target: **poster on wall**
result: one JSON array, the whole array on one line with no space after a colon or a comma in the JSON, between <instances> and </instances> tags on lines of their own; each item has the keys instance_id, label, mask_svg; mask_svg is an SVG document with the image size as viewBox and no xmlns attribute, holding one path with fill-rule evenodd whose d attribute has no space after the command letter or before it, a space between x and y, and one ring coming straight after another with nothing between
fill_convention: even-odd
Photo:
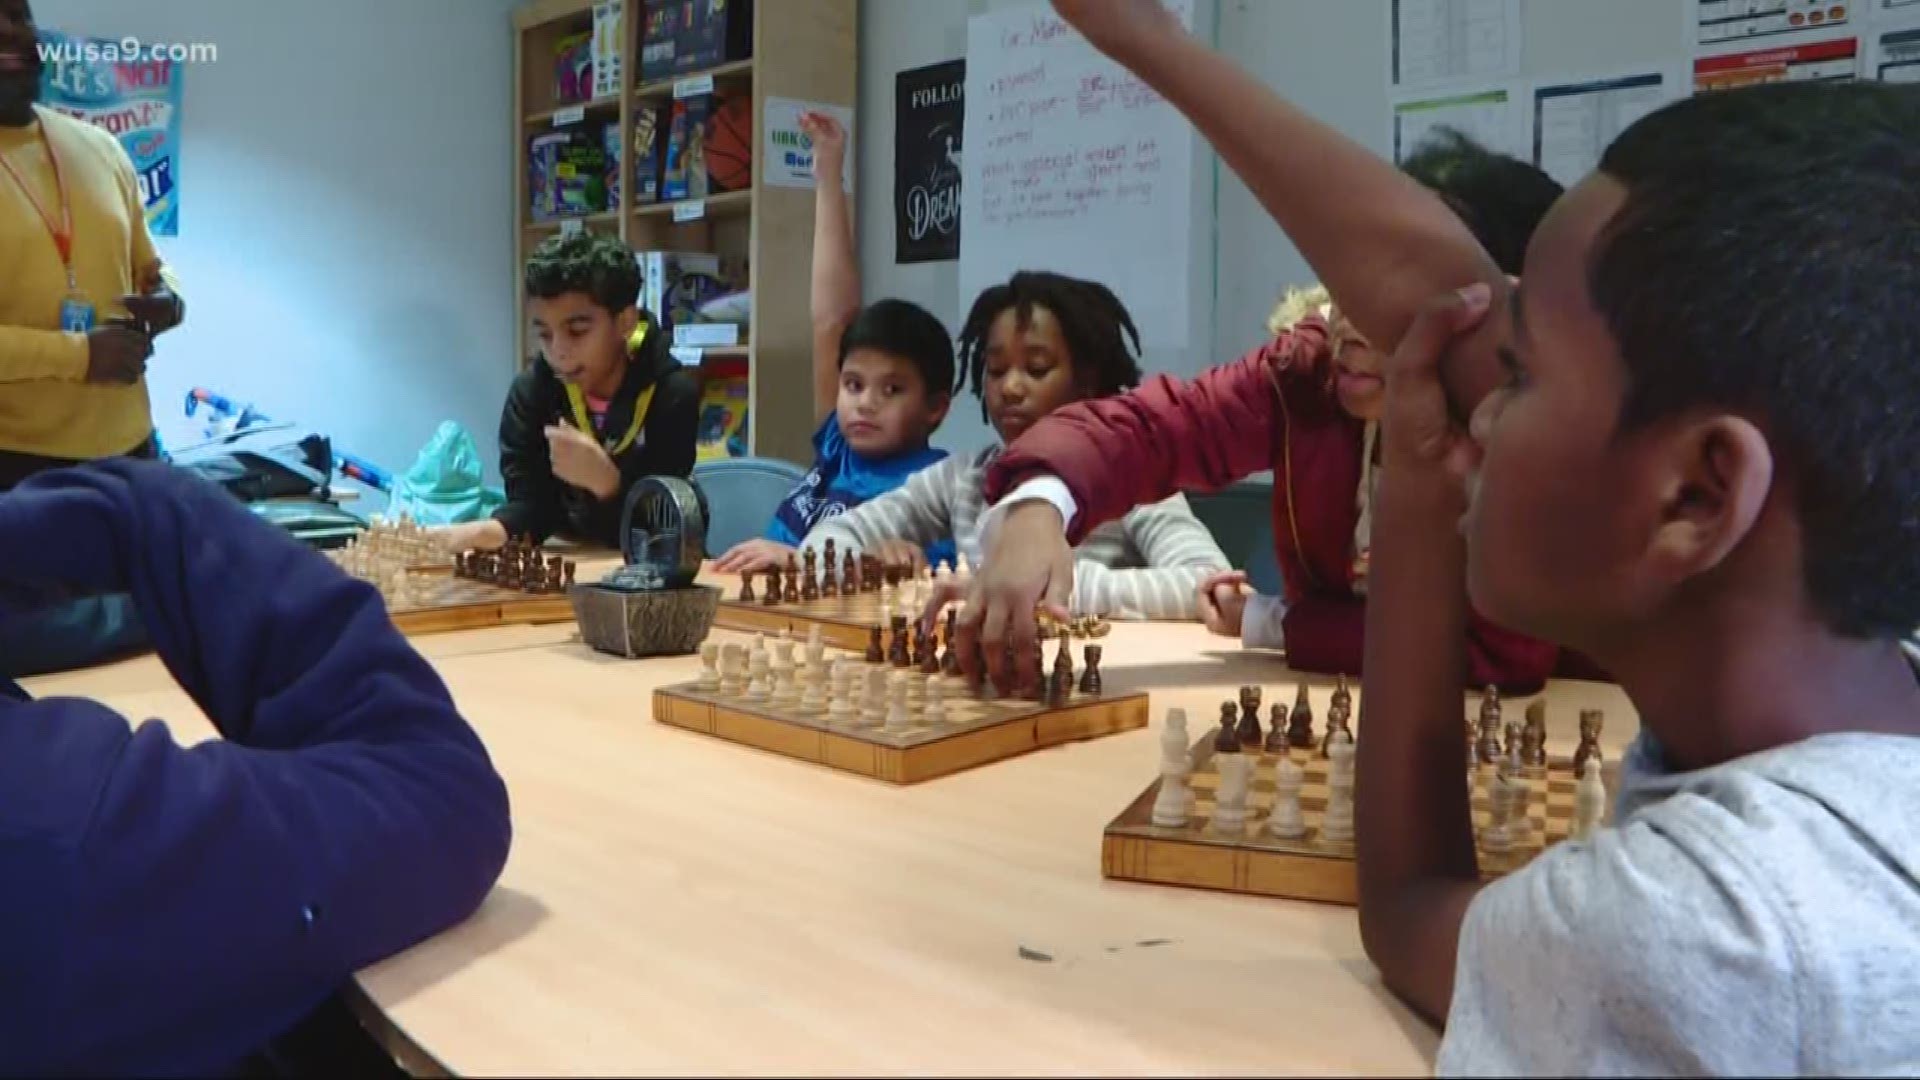
<instances>
[{"instance_id":1,"label":"poster on wall","mask_svg":"<svg viewBox=\"0 0 1920 1080\"><path fill-rule=\"evenodd\" d=\"M1392 103L1393 156L1396 164L1402 164L1440 129L1450 129L1491 150L1525 159L1530 153L1529 115L1521 107L1522 94L1517 86L1507 85L1449 93L1399 98Z\"/></svg>"},{"instance_id":2,"label":"poster on wall","mask_svg":"<svg viewBox=\"0 0 1920 1080\"><path fill-rule=\"evenodd\" d=\"M846 131L845 165L842 180L843 188L851 193L855 141L854 114L851 108L814 102L769 96L765 102L763 118L763 181L770 186L812 189L815 185L812 140L800 127L800 118L808 112L819 112L835 117Z\"/></svg>"},{"instance_id":3,"label":"poster on wall","mask_svg":"<svg viewBox=\"0 0 1920 1080\"><path fill-rule=\"evenodd\" d=\"M1390 85L1406 89L1429 88L1516 75L1520 68L1523 37L1520 0L1392 0L1390 11Z\"/></svg>"},{"instance_id":4,"label":"poster on wall","mask_svg":"<svg viewBox=\"0 0 1920 1080\"><path fill-rule=\"evenodd\" d=\"M44 29L40 31L43 58L42 103L45 107L96 126L117 138L131 159L152 235L162 237L178 236L180 124L183 64L177 59L160 58L128 41L87 38Z\"/></svg>"},{"instance_id":5,"label":"poster on wall","mask_svg":"<svg viewBox=\"0 0 1920 1080\"><path fill-rule=\"evenodd\" d=\"M1856 37L1844 38L1722 55L1698 57L1694 64L1694 90L1700 92L1733 89L1756 84L1787 81L1853 81L1859 78L1861 66L1860 43Z\"/></svg>"},{"instance_id":6,"label":"poster on wall","mask_svg":"<svg viewBox=\"0 0 1920 1080\"><path fill-rule=\"evenodd\" d=\"M1907 29L1882 31L1878 36L1869 73L1871 77L1890 83L1920 83L1920 25Z\"/></svg>"},{"instance_id":7,"label":"poster on wall","mask_svg":"<svg viewBox=\"0 0 1920 1080\"><path fill-rule=\"evenodd\" d=\"M960 249L960 200L965 68L964 58L899 73L896 78L896 122L894 187L896 262L902 264L957 260Z\"/></svg>"},{"instance_id":8,"label":"poster on wall","mask_svg":"<svg viewBox=\"0 0 1920 1080\"><path fill-rule=\"evenodd\" d=\"M1540 84L1533 89L1532 162L1564 185L1572 186L1595 169L1606 147L1633 123L1683 94L1684 78L1657 71L1637 71L1618 76Z\"/></svg>"},{"instance_id":9,"label":"poster on wall","mask_svg":"<svg viewBox=\"0 0 1920 1080\"><path fill-rule=\"evenodd\" d=\"M1853 5L1845 0L1692 0L1690 21L1696 46L1715 46L1783 34L1836 29L1846 26L1853 18Z\"/></svg>"}]
</instances>

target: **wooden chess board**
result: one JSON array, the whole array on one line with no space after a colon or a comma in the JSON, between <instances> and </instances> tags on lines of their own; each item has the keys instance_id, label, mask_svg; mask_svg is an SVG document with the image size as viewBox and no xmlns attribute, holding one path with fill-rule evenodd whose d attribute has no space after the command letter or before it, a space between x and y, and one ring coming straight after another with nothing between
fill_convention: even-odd
<instances>
[{"instance_id":1,"label":"wooden chess board","mask_svg":"<svg viewBox=\"0 0 1920 1080\"><path fill-rule=\"evenodd\" d=\"M1144 693L1089 695L1075 692L1059 707L1022 699L977 697L958 676L934 676L945 688L945 722L934 725L920 723L899 732L830 721L824 713L813 714L699 688L694 682L657 689L653 702L654 720L798 759L898 784L911 784L1046 747L1145 727L1149 701ZM909 670L861 660L856 652L856 682L872 669Z\"/></svg>"},{"instance_id":2,"label":"wooden chess board","mask_svg":"<svg viewBox=\"0 0 1920 1080\"><path fill-rule=\"evenodd\" d=\"M1249 790L1246 827L1232 834L1220 831L1212 821L1219 775L1214 763L1213 733L1206 733L1192 747L1194 770L1189 780L1194 799L1186 826L1164 827L1152 824L1152 810L1162 781L1156 779L1105 828L1102 846L1102 874L1111 878L1352 905L1358 902L1353 843L1330 843L1320 838L1320 823L1328 798L1328 762L1315 748L1286 751L1305 773L1300 802L1308 832L1298 839L1281 839L1266 831L1274 800L1274 770L1279 752L1242 750L1256 761ZM1570 758L1549 755L1546 768L1526 770L1528 841L1497 853L1476 844L1482 877L1491 880L1520 868L1550 845L1568 837L1574 821L1576 781ZM1471 780L1473 822L1477 838L1488 822L1491 768L1482 766ZM1602 776L1611 793L1615 783L1615 766L1603 762Z\"/></svg>"},{"instance_id":3,"label":"wooden chess board","mask_svg":"<svg viewBox=\"0 0 1920 1080\"><path fill-rule=\"evenodd\" d=\"M453 575L448 568L430 570L408 572L413 601L402 605L389 599L388 610L396 627L409 636L514 624L546 624L573 620L574 611L568 594L533 594Z\"/></svg>"},{"instance_id":4,"label":"wooden chess board","mask_svg":"<svg viewBox=\"0 0 1920 1080\"><path fill-rule=\"evenodd\" d=\"M867 592L806 601L783 602L769 607L760 598L750 602L732 598L722 598L714 624L722 629L773 634L790 631L794 637L804 639L814 626L820 629L823 642L831 648L858 651L865 649L871 628L883 625L882 612L885 595L878 592ZM896 610L891 613L917 619L922 612L905 604L910 610Z\"/></svg>"}]
</instances>

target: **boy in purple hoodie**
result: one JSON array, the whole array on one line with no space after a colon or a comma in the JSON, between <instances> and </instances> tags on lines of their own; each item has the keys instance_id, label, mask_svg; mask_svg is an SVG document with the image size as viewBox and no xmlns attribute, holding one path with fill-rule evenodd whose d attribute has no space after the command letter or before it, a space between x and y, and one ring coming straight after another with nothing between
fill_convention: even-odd
<instances>
[{"instance_id":1,"label":"boy in purple hoodie","mask_svg":"<svg viewBox=\"0 0 1920 1080\"><path fill-rule=\"evenodd\" d=\"M75 595L130 592L163 662L225 738L183 749L159 721L137 726L94 700L66 698L33 701L15 685L0 681L0 903L0 1074L201 1074L229 1070L309 1014L357 971L466 919L491 888L505 862L511 834L506 789L439 677L392 626L377 593L246 511L221 490L161 464L117 459L43 474L0 497L0 620Z\"/></svg>"}]
</instances>

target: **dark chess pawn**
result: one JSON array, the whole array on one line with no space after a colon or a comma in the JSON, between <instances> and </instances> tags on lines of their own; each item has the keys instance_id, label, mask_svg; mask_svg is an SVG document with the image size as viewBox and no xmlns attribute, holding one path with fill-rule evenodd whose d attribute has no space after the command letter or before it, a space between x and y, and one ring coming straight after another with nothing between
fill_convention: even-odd
<instances>
[{"instance_id":1,"label":"dark chess pawn","mask_svg":"<svg viewBox=\"0 0 1920 1080\"><path fill-rule=\"evenodd\" d=\"M1256 686L1243 686L1239 692L1239 702L1241 713L1236 730L1236 736L1243 747L1259 747L1262 743L1262 737L1259 713L1262 696L1260 688Z\"/></svg>"},{"instance_id":2,"label":"dark chess pawn","mask_svg":"<svg viewBox=\"0 0 1920 1080\"><path fill-rule=\"evenodd\" d=\"M1285 753L1288 747L1287 726L1288 718L1286 705L1281 702L1273 702L1270 708L1269 724L1263 747L1267 753Z\"/></svg>"},{"instance_id":3,"label":"dark chess pawn","mask_svg":"<svg viewBox=\"0 0 1920 1080\"><path fill-rule=\"evenodd\" d=\"M1332 707L1329 712L1327 729L1322 739L1319 755L1323 758L1330 757L1329 749L1337 739L1351 740L1352 734L1349 724L1349 715L1345 707Z\"/></svg>"},{"instance_id":4,"label":"dark chess pawn","mask_svg":"<svg viewBox=\"0 0 1920 1080\"><path fill-rule=\"evenodd\" d=\"M802 602L817 600L820 595L817 566L817 557L813 549L805 549L803 560L804 566L799 594L799 598Z\"/></svg>"},{"instance_id":5,"label":"dark chess pawn","mask_svg":"<svg viewBox=\"0 0 1920 1080\"><path fill-rule=\"evenodd\" d=\"M908 619L902 615L894 615L891 621L891 631L887 662L893 667L908 667L911 662L908 647Z\"/></svg>"},{"instance_id":6,"label":"dark chess pawn","mask_svg":"<svg viewBox=\"0 0 1920 1080\"><path fill-rule=\"evenodd\" d=\"M1341 673L1337 678L1336 687L1332 696L1332 705L1339 707L1345 711L1350 718L1352 714L1352 696L1346 675Z\"/></svg>"},{"instance_id":7,"label":"dark chess pawn","mask_svg":"<svg viewBox=\"0 0 1920 1080\"><path fill-rule=\"evenodd\" d=\"M786 569L786 579L781 597L784 602L790 604L798 603L801 598L799 582L800 570L795 557L790 553L787 558Z\"/></svg>"},{"instance_id":8,"label":"dark chess pawn","mask_svg":"<svg viewBox=\"0 0 1920 1080\"><path fill-rule=\"evenodd\" d=\"M1084 646L1083 657L1086 666L1079 683L1079 690L1082 695L1098 696L1103 693L1102 678L1099 665L1103 655L1103 647L1095 643Z\"/></svg>"},{"instance_id":9,"label":"dark chess pawn","mask_svg":"<svg viewBox=\"0 0 1920 1080\"><path fill-rule=\"evenodd\" d=\"M754 603L756 598L753 588L753 572L742 573L739 592L737 598L738 603Z\"/></svg>"},{"instance_id":10,"label":"dark chess pawn","mask_svg":"<svg viewBox=\"0 0 1920 1080\"><path fill-rule=\"evenodd\" d=\"M1299 687L1289 720L1288 729L1288 742L1292 748L1312 750L1316 744L1314 733L1313 714L1306 685L1302 683Z\"/></svg>"},{"instance_id":11,"label":"dark chess pawn","mask_svg":"<svg viewBox=\"0 0 1920 1080\"><path fill-rule=\"evenodd\" d=\"M941 663L937 648L936 633L930 630L922 629L917 635L914 662L920 672L927 675L937 675L941 673Z\"/></svg>"},{"instance_id":12,"label":"dark chess pawn","mask_svg":"<svg viewBox=\"0 0 1920 1080\"><path fill-rule=\"evenodd\" d=\"M840 588L835 557L835 543L831 540L827 540L825 547L822 576L820 583L820 592L823 598L834 599L840 595Z\"/></svg>"},{"instance_id":13,"label":"dark chess pawn","mask_svg":"<svg viewBox=\"0 0 1920 1080\"><path fill-rule=\"evenodd\" d=\"M944 641L944 651L940 665L941 672L949 677L960 673L960 662L957 644L957 609L949 608L946 618Z\"/></svg>"},{"instance_id":14,"label":"dark chess pawn","mask_svg":"<svg viewBox=\"0 0 1920 1080\"><path fill-rule=\"evenodd\" d=\"M1546 768L1547 758L1545 747L1546 733L1546 703L1544 698L1539 698L1529 705L1525 714L1525 723L1522 734L1522 761L1526 767L1537 770Z\"/></svg>"},{"instance_id":15,"label":"dark chess pawn","mask_svg":"<svg viewBox=\"0 0 1920 1080\"><path fill-rule=\"evenodd\" d=\"M1236 732L1237 712L1233 701L1226 701L1221 704L1220 715L1220 725L1215 737L1213 748L1216 753L1237 753L1242 749Z\"/></svg>"},{"instance_id":16,"label":"dark chess pawn","mask_svg":"<svg viewBox=\"0 0 1920 1080\"><path fill-rule=\"evenodd\" d=\"M869 640L864 659L869 663L880 663L884 660L883 631L879 625L874 625L869 628Z\"/></svg>"},{"instance_id":17,"label":"dark chess pawn","mask_svg":"<svg viewBox=\"0 0 1920 1080\"><path fill-rule=\"evenodd\" d=\"M772 607L777 606L781 603L782 587L782 570L776 566L766 569L766 581L762 602L763 606Z\"/></svg>"},{"instance_id":18,"label":"dark chess pawn","mask_svg":"<svg viewBox=\"0 0 1920 1080\"><path fill-rule=\"evenodd\" d=\"M843 594L850 596L855 596L863 592L863 583L860 573L860 567L855 555L851 550L844 554L842 561L841 581Z\"/></svg>"}]
</instances>

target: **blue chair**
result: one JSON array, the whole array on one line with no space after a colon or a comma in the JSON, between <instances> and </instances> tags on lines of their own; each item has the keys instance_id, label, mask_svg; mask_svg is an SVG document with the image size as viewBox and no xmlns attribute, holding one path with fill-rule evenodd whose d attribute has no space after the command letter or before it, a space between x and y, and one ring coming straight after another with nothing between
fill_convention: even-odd
<instances>
[{"instance_id":1,"label":"blue chair","mask_svg":"<svg viewBox=\"0 0 1920 1080\"><path fill-rule=\"evenodd\" d=\"M701 462L693 469L693 479L705 493L709 510L707 555L714 557L741 542L764 535L778 505L806 475L806 470L787 461L769 458L745 457Z\"/></svg>"},{"instance_id":2,"label":"blue chair","mask_svg":"<svg viewBox=\"0 0 1920 1080\"><path fill-rule=\"evenodd\" d=\"M1274 553L1271 513L1272 486L1270 482L1243 481L1211 494L1187 493L1195 514L1214 536L1228 557L1230 565L1247 573L1249 585L1261 593L1278 594L1282 589L1282 580Z\"/></svg>"}]
</instances>

